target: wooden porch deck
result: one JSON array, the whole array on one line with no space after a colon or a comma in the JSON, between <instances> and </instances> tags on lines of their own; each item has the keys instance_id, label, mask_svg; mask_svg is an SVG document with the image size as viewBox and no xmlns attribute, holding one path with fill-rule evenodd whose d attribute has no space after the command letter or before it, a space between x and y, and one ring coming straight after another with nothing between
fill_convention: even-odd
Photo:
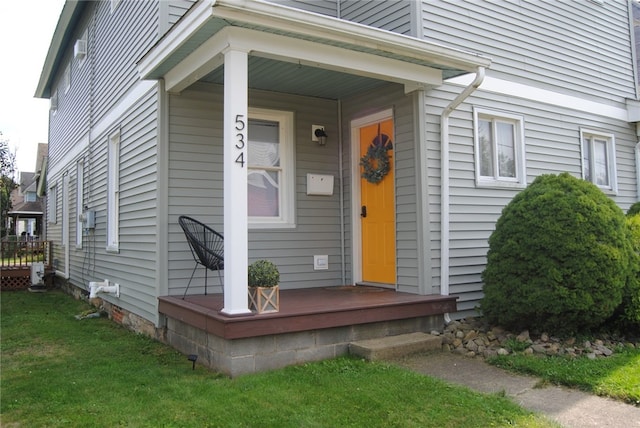
<instances>
[{"instance_id":1,"label":"wooden porch deck","mask_svg":"<svg viewBox=\"0 0 640 428\"><path fill-rule=\"evenodd\" d=\"M167 316L203 331L225 339L238 339L315 330L354 325L407 319L456 312L456 297L436 295L420 295L398 292L388 289L366 286L334 286L330 287L284 290L280 290L280 311L275 313L229 316L219 312L223 307L223 298L222 294L188 296L183 300L181 296L163 296L159 298L159 312Z\"/></svg>"}]
</instances>

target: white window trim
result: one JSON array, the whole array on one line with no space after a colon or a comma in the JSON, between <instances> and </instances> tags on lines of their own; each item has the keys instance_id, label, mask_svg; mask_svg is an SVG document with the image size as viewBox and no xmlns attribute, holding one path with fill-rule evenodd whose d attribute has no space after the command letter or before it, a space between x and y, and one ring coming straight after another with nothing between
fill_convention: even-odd
<instances>
[{"instance_id":1,"label":"white window trim","mask_svg":"<svg viewBox=\"0 0 640 428\"><path fill-rule=\"evenodd\" d=\"M83 191L84 187L84 164L83 160L79 160L76 165L76 235L76 248L81 250L83 243L83 223L81 219L81 214L83 213L84 209Z\"/></svg>"},{"instance_id":2,"label":"white window trim","mask_svg":"<svg viewBox=\"0 0 640 428\"><path fill-rule=\"evenodd\" d=\"M57 113L59 99L58 98L58 90L56 89L53 93L50 98L50 108L51 112L55 115L56 111Z\"/></svg>"},{"instance_id":3,"label":"white window trim","mask_svg":"<svg viewBox=\"0 0 640 428\"><path fill-rule=\"evenodd\" d=\"M69 243L70 239L69 228L69 176L68 172L65 172L62 177L61 196L61 246L63 250L64 264L63 262L64 270L61 270L56 267L56 275L66 279L69 279L70 267L70 247Z\"/></svg>"},{"instance_id":4,"label":"white window trim","mask_svg":"<svg viewBox=\"0 0 640 428\"><path fill-rule=\"evenodd\" d=\"M294 116L293 112L249 107L248 111L249 119L276 121L279 123L280 147L280 159L282 171L282 180L280 192L280 218L264 217L248 217L248 228L253 229L280 228L293 228L296 226L295 219L295 151L294 128Z\"/></svg>"},{"instance_id":5,"label":"white window trim","mask_svg":"<svg viewBox=\"0 0 640 428\"><path fill-rule=\"evenodd\" d=\"M65 249L69 247L69 236L70 238L69 227L70 224L69 219L69 207L70 203L69 198L69 174L65 173L62 178L61 211L61 225L62 245ZM65 263L65 268L68 272L68 263Z\"/></svg>"},{"instance_id":6,"label":"white window trim","mask_svg":"<svg viewBox=\"0 0 640 428\"><path fill-rule=\"evenodd\" d=\"M616 160L615 139L615 135L613 134L586 128L580 128L580 138L579 142L580 150L580 159L582 174L582 178L586 180L585 166L584 161L584 148L583 141L585 137L597 137L607 141L607 156L609 160L608 170L609 178L609 186L605 186L597 185L593 180L593 173L591 182L602 190L607 193L616 195L618 193ZM594 171L593 160L594 162L593 138L591 140L591 146L590 159L592 163L591 167L591 171Z\"/></svg>"},{"instance_id":7,"label":"white window trim","mask_svg":"<svg viewBox=\"0 0 640 428\"><path fill-rule=\"evenodd\" d=\"M481 108L473 106L473 113L474 150L475 164L475 178L477 187L521 188L526 187L526 167L524 129L524 118L523 116L500 111ZM497 178L482 176L480 174L481 170L480 165L481 158L480 153L480 143L478 127L480 119L484 118L502 120L509 122L513 122L516 134L515 139L515 165L516 178L511 178L501 177Z\"/></svg>"},{"instance_id":8,"label":"white window trim","mask_svg":"<svg viewBox=\"0 0 640 428\"><path fill-rule=\"evenodd\" d=\"M107 191L107 242L106 248L107 252L119 252L119 186L120 152L120 129L109 136L108 143L108 159L107 172L108 176Z\"/></svg>"},{"instance_id":9,"label":"white window trim","mask_svg":"<svg viewBox=\"0 0 640 428\"><path fill-rule=\"evenodd\" d=\"M71 87L71 63L68 63L64 69L63 78L64 93L66 94L70 89Z\"/></svg>"},{"instance_id":10,"label":"white window trim","mask_svg":"<svg viewBox=\"0 0 640 428\"><path fill-rule=\"evenodd\" d=\"M49 224L57 224L57 184L53 184L49 189L47 196L47 219Z\"/></svg>"}]
</instances>

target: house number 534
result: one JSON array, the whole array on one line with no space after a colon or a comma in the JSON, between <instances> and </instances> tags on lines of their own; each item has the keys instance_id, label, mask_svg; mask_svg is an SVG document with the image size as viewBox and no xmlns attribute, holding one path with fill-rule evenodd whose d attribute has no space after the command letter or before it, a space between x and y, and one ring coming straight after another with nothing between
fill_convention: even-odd
<instances>
[{"instance_id":1,"label":"house number 534","mask_svg":"<svg viewBox=\"0 0 640 428\"><path fill-rule=\"evenodd\" d=\"M235 160L236 163L240 164L241 168L243 168L245 164L245 149L244 151L246 145L245 141L245 137L246 133L244 132L246 125L243 115L237 114L235 121L235 130L237 131L235 135L235 148L241 152L238 155Z\"/></svg>"}]
</instances>

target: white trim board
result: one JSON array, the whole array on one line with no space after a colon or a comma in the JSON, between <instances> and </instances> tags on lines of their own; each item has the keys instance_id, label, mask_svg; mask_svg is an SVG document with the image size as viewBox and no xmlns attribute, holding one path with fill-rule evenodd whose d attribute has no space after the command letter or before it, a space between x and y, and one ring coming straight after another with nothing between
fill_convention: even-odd
<instances>
[{"instance_id":1,"label":"white trim board","mask_svg":"<svg viewBox=\"0 0 640 428\"><path fill-rule=\"evenodd\" d=\"M508 96L520 98L593 114L627 122L628 120L628 114L626 109L616 107L609 105L588 100L581 98L506 80L486 76L479 89ZM474 75L465 75L450 79L445 82L459 85L467 86L473 81Z\"/></svg>"}]
</instances>

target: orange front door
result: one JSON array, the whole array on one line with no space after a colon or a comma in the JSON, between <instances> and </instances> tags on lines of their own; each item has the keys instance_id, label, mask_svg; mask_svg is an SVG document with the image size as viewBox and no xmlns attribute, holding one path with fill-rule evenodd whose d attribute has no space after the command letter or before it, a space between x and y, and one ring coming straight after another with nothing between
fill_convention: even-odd
<instances>
[{"instance_id":1,"label":"orange front door","mask_svg":"<svg viewBox=\"0 0 640 428\"><path fill-rule=\"evenodd\" d=\"M364 157L372 146L384 148L389 160L389 170L379 182L375 183L370 182L376 180L376 176L370 179L360 178L361 193L362 267L362 281L389 284L395 284L396 278L395 202L393 157L394 149L392 138L394 134L393 129L393 120L389 119L378 123L360 128L360 160ZM376 171L379 165L380 152L377 156L373 156L367 162L370 167L368 171ZM360 173L365 172L365 168L361 164Z\"/></svg>"}]
</instances>

